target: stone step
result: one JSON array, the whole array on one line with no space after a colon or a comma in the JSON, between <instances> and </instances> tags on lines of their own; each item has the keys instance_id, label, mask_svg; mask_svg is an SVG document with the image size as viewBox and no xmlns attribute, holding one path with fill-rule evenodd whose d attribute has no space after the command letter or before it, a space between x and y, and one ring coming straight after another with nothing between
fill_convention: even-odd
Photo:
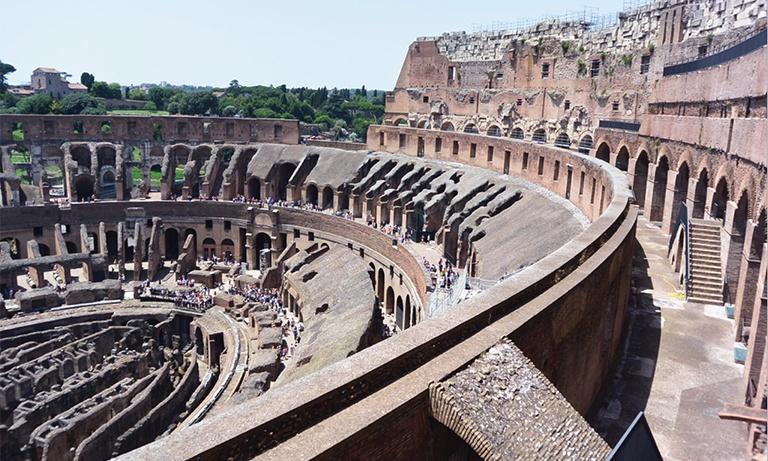
<instances>
[{"instance_id":1,"label":"stone step","mask_svg":"<svg viewBox=\"0 0 768 461\"><path fill-rule=\"evenodd\" d=\"M704 277L708 278L712 278L720 280L722 276L721 271L714 269L708 269L696 268L692 267L691 270L692 278L700 278Z\"/></svg>"},{"instance_id":2,"label":"stone step","mask_svg":"<svg viewBox=\"0 0 768 461\"><path fill-rule=\"evenodd\" d=\"M719 228L723 225L719 222L721 221L710 220L698 218L692 218L690 221L692 226L709 227Z\"/></svg>"},{"instance_id":3,"label":"stone step","mask_svg":"<svg viewBox=\"0 0 768 461\"><path fill-rule=\"evenodd\" d=\"M689 302L693 302L697 303L706 304L722 305L722 297L718 298L719 297L697 296L691 295L687 298Z\"/></svg>"},{"instance_id":4,"label":"stone step","mask_svg":"<svg viewBox=\"0 0 768 461\"><path fill-rule=\"evenodd\" d=\"M720 245L721 244L721 240L719 236L712 236L696 234L692 234L691 239L691 243L708 243Z\"/></svg>"},{"instance_id":5,"label":"stone step","mask_svg":"<svg viewBox=\"0 0 768 461\"><path fill-rule=\"evenodd\" d=\"M711 296L722 297L722 289L710 288L692 287L688 290L690 294L698 296L702 295L705 296Z\"/></svg>"},{"instance_id":6,"label":"stone step","mask_svg":"<svg viewBox=\"0 0 768 461\"><path fill-rule=\"evenodd\" d=\"M709 279L695 278L690 281L690 286L695 289L701 288L702 289L713 289L722 290L722 281L715 279Z\"/></svg>"},{"instance_id":7,"label":"stone step","mask_svg":"<svg viewBox=\"0 0 768 461\"><path fill-rule=\"evenodd\" d=\"M692 257L694 260L697 256L710 257L720 257L721 253L719 249L715 250L706 248L692 248Z\"/></svg>"},{"instance_id":8,"label":"stone step","mask_svg":"<svg viewBox=\"0 0 768 461\"><path fill-rule=\"evenodd\" d=\"M694 242L691 247L692 252L693 251L701 250L720 253L721 249L720 245L714 244L710 244L698 243Z\"/></svg>"}]
</instances>

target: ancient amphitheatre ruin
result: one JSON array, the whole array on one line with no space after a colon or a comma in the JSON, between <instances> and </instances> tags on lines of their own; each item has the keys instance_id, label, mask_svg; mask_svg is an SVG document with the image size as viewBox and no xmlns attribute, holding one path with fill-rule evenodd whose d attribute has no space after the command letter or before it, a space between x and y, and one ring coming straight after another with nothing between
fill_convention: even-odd
<instances>
[{"instance_id":1,"label":"ancient amphitheatre ruin","mask_svg":"<svg viewBox=\"0 0 768 461\"><path fill-rule=\"evenodd\" d=\"M167 116L0 115L0 457L4 460L201 459L629 459L624 435L647 423L655 441L639 445L668 459L766 459L766 272L767 61L765 1L718 2L656 1L622 13L610 24L597 25L587 17L548 20L531 26L417 38L409 47L395 88L387 93L384 123L369 127L366 144L303 141L298 120ZM46 172L51 165L63 171L65 200L53 199ZM22 148L31 152L29 164L12 163L11 151ZM12 141L15 130L24 130L24 143Z\"/></svg>"}]
</instances>

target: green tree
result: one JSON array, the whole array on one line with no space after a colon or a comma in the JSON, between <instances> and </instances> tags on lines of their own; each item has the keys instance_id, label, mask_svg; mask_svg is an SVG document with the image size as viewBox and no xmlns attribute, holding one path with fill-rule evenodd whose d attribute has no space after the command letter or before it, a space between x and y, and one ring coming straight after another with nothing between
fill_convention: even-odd
<instances>
[{"instance_id":1,"label":"green tree","mask_svg":"<svg viewBox=\"0 0 768 461\"><path fill-rule=\"evenodd\" d=\"M236 107L232 105L227 105L229 106L224 107L221 112L221 115L225 117L234 117L237 113L237 109Z\"/></svg>"},{"instance_id":2,"label":"green tree","mask_svg":"<svg viewBox=\"0 0 768 461\"><path fill-rule=\"evenodd\" d=\"M145 100L148 98L147 97L146 93L139 88L131 88L128 92L128 99L133 100ZM157 104L155 103L153 102L153 104Z\"/></svg>"},{"instance_id":3,"label":"green tree","mask_svg":"<svg viewBox=\"0 0 768 461\"><path fill-rule=\"evenodd\" d=\"M120 85L116 83L109 83L101 81L94 81L89 91L95 96L107 99L122 99L122 93Z\"/></svg>"},{"instance_id":4,"label":"green tree","mask_svg":"<svg viewBox=\"0 0 768 461\"><path fill-rule=\"evenodd\" d=\"M148 111L156 111L158 110L156 105L155 103L151 101L148 101L144 104L143 109L143 110Z\"/></svg>"},{"instance_id":5,"label":"green tree","mask_svg":"<svg viewBox=\"0 0 768 461\"><path fill-rule=\"evenodd\" d=\"M4 63L0 60L0 93L5 93L7 89L6 79L6 75L15 72L16 68L10 64Z\"/></svg>"},{"instance_id":6,"label":"green tree","mask_svg":"<svg viewBox=\"0 0 768 461\"><path fill-rule=\"evenodd\" d=\"M159 109L165 109L167 110L166 106L170 101L172 97L180 93L180 91L172 88L158 87L151 87L148 92L148 99L154 102Z\"/></svg>"},{"instance_id":7,"label":"green tree","mask_svg":"<svg viewBox=\"0 0 768 461\"><path fill-rule=\"evenodd\" d=\"M103 102L89 94L79 93L69 93L61 99L61 105L60 110L62 114L106 114L106 108Z\"/></svg>"},{"instance_id":8,"label":"green tree","mask_svg":"<svg viewBox=\"0 0 768 461\"><path fill-rule=\"evenodd\" d=\"M51 106L53 100L49 95L42 93L20 99L16 106L21 114L46 114L50 112Z\"/></svg>"},{"instance_id":9,"label":"green tree","mask_svg":"<svg viewBox=\"0 0 768 461\"><path fill-rule=\"evenodd\" d=\"M174 101L175 102L170 102L166 105L166 109L169 113L174 114L178 114L180 111L180 105L179 103Z\"/></svg>"},{"instance_id":10,"label":"green tree","mask_svg":"<svg viewBox=\"0 0 768 461\"><path fill-rule=\"evenodd\" d=\"M87 72L83 72L81 75L80 80L81 84L82 84L87 87L89 92L95 80L95 79L94 75Z\"/></svg>"},{"instance_id":11,"label":"green tree","mask_svg":"<svg viewBox=\"0 0 768 461\"><path fill-rule=\"evenodd\" d=\"M215 113L218 107L218 101L212 92L197 92L184 94L180 105L180 113L187 115L204 115L208 113Z\"/></svg>"}]
</instances>

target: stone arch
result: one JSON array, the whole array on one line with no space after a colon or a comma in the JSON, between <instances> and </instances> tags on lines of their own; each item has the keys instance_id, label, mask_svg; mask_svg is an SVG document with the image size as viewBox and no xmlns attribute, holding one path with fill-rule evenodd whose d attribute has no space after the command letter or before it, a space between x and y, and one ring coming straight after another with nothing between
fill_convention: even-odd
<instances>
[{"instance_id":1,"label":"stone arch","mask_svg":"<svg viewBox=\"0 0 768 461\"><path fill-rule=\"evenodd\" d=\"M405 328L411 327L415 322L413 322L413 316L412 307L410 301L410 296L406 295L404 304Z\"/></svg>"},{"instance_id":2,"label":"stone arch","mask_svg":"<svg viewBox=\"0 0 768 461\"><path fill-rule=\"evenodd\" d=\"M99 198L104 199L112 199L116 198L116 186L115 173L111 168L104 171L101 177L99 196Z\"/></svg>"},{"instance_id":3,"label":"stone arch","mask_svg":"<svg viewBox=\"0 0 768 461\"><path fill-rule=\"evenodd\" d=\"M212 258L216 253L216 243L214 239L210 237L208 237L203 240L202 245L203 258L206 260L212 259Z\"/></svg>"},{"instance_id":4,"label":"stone arch","mask_svg":"<svg viewBox=\"0 0 768 461\"><path fill-rule=\"evenodd\" d=\"M593 138L591 134L588 133L583 135L580 141L579 140L578 151L581 153L588 154L592 148L593 144Z\"/></svg>"},{"instance_id":5,"label":"stone arch","mask_svg":"<svg viewBox=\"0 0 768 461\"><path fill-rule=\"evenodd\" d=\"M702 168L699 173L694 192L692 216L694 218L704 218L705 210L706 207L707 191L709 183L709 177L707 168Z\"/></svg>"},{"instance_id":6,"label":"stone arch","mask_svg":"<svg viewBox=\"0 0 768 461\"><path fill-rule=\"evenodd\" d=\"M441 124L440 130L445 131L451 132L455 131L455 127L453 123L449 121L445 121L445 122Z\"/></svg>"},{"instance_id":7,"label":"stone arch","mask_svg":"<svg viewBox=\"0 0 768 461\"><path fill-rule=\"evenodd\" d=\"M117 152L113 144L101 144L96 147L96 153L99 167L108 166L116 167L116 162Z\"/></svg>"},{"instance_id":8,"label":"stone arch","mask_svg":"<svg viewBox=\"0 0 768 461\"><path fill-rule=\"evenodd\" d=\"M84 168L90 171L91 167L91 152L87 145L79 145L71 146L70 151L71 158L77 163L78 168Z\"/></svg>"},{"instance_id":9,"label":"stone arch","mask_svg":"<svg viewBox=\"0 0 768 461\"><path fill-rule=\"evenodd\" d=\"M561 131L557 136L554 143L555 147L560 147L566 149L570 149L571 143L570 138L566 131Z\"/></svg>"},{"instance_id":10,"label":"stone arch","mask_svg":"<svg viewBox=\"0 0 768 461\"><path fill-rule=\"evenodd\" d=\"M386 291L385 304L385 310L386 314L390 314L390 315L394 314L395 302L395 298L394 291L392 287L387 287Z\"/></svg>"},{"instance_id":11,"label":"stone arch","mask_svg":"<svg viewBox=\"0 0 768 461\"><path fill-rule=\"evenodd\" d=\"M716 219L724 219L727 205L729 198L729 190L727 178L722 175L716 183L715 190L709 212L712 217Z\"/></svg>"},{"instance_id":12,"label":"stone arch","mask_svg":"<svg viewBox=\"0 0 768 461\"><path fill-rule=\"evenodd\" d=\"M620 170L625 172L628 170L630 157L628 148L626 146L622 146L619 150L616 158L616 162L615 166Z\"/></svg>"},{"instance_id":13,"label":"stone arch","mask_svg":"<svg viewBox=\"0 0 768 461\"><path fill-rule=\"evenodd\" d=\"M670 218L671 229L674 229L678 219L681 203L685 203L687 199L690 176L690 168L688 162L684 162L678 165L677 174L675 181L671 212L671 220Z\"/></svg>"},{"instance_id":14,"label":"stone arch","mask_svg":"<svg viewBox=\"0 0 768 461\"><path fill-rule=\"evenodd\" d=\"M395 322L396 324L401 330L406 328L404 307L402 298L399 294L396 299Z\"/></svg>"},{"instance_id":15,"label":"stone arch","mask_svg":"<svg viewBox=\"0 0 768 461\"><path fill-rule=\"evenodd\" d=\"M511 138L516 139L522 140L526 137L522 128L518 126L516 126L511 130L510 135Z\"/></svg>"},{"instance_id":16,"label":"stone arch","mask_svg":"<svg viewBox=\"0 0 768 461\"><path fill-rule=\"evenodd\" d=\"M595 151L595 157L610 164L610 146L605 142L600 143Z\"/></svg>"},{"instance_id":17,"label":"stone arch","mask_svg":"<svg viewBox=\"0 0 768 461\"><path fill-rule=\"evenodd\" d=\"M70 254L75 254L80 253L77 244L71 241L66 241L65 243L67 251Z\"/></svg>"},{"instance_id":18,"label":"stone arch","mask_svg":"<svg viewBox=\"0 0 768 461\"><path fill-rule=\"evenodd\" d=\"M106 246L108 262L109 260L111 262L116 260L118 256L118 236L116 231L111 230L106 232Z\"/></svg>"},{"instance_id":19,"label":"stone arch","mask_svg":"<svg viewBox=\"0 0 768 461\"><path fill-rule=\"evenodd\" d=\"M418 121L416 127L420 129L426 129L430 127L428 126L429 122L427 118L423 118L419 120Z\"/></svg>"},{"instance_id":20,"label":"stone arch","mask_svg":"<svg viewBox=\"0 0 768 461\"><path fill-rule=\"evenodd\" d=\"M501 128L497 125L490 125L486 131L486 135L494 137L498 137L502 136L502 132Z\"/></svg>"},{"instance_id":21,"label":"stone arch","mask_svg":"<svg viewBox=\"0 0 768 461\"><path fill-rule=\"evenodd\" d=\"M220 249L222 259L229 260L234 260L235 256L235 245L232 239L226 238L221 241L221 251Z\"/></svg>"},{"instance_id":22,"label":"stone arch","mask_svg":"<svg viewBox=\"0 0 768 461\"><path fill-rule=\"evenodd\" d=\"M475 124L471 122L469 122L464 125L464 126L462 131L465 133L469 133L476 134L480 132Z\"/></svg>"},{"instance_id":23,"label":"stone arch","mask_svg":"<svg viewBox=\"0 0 768 461\"><path fill-rule=\"evenodd\" d=\"M318 195L319 195L317 186L313 184L309 184L306 188L306 202L317 207L318 203Z\"/></svg>"},{"instance_id":24,"label":"stone arch","mask_svg":"<svg viewBox=\"0 0 768 461\"><path fill-rule=\"evenodd\" d=\"M398 117L393 121L393 125L396 126L409 126L408 120L406 118L402 117Z\"/></svg>"},{"instance_id":25,"label":"stone arch","mask_svg":"<svg viewBox=\"0 0 768 461\"><path fill-rule=\"evenodd\" d=\"M94 195L95 187L95 182L93 176L87 173L83 173L76 176L75 181L75 185L76 199L79 201L84 201L90 199Z\"/></svg>"},{"instance_id":26,"label":"stone arch","mask_svg":"<svg viewBox=\"0 0 768 461\"><path fill-rule=\"evenodd\" d=\"M259 232L256 236L256 248L258 251L266 249L271 249L272 239L270 235L264 232Z\"/></svg>"},{"instance_id":27,"label":"stone arch","mask_svg":"<svg viewBox=\"0 0 768 461\"><path fill-rule=\"evenodd\" d=\"M162 168L160 164L155 164L150 167L149 172L149 191L154 192L159 192L161 188L162 178Z\"/></svg>"},{"instance_id":28,"label":"stone arch","mask_svg":"<svg viewBox=\"0 0 768 461\"><path fill-rule=\"evenodd\" d=\"M635 165L633 183L633 189L636 201L640 207L644 207L647 184L649 164L650 163L648 154L645 150L641 150L636 158Z\"/></svg>"},{"instance_id":29,"label":"stone arch","mask_svg":"<svg viewBox=\"0 0 768 461\"><path fill-rule=\"evenodd\" d=\"M385 301L385 274L383 269L379 267L376 285L376 291L379 302L383 304Z\"/></svg>"},{"instance_id":30,"label":"stone arch","mask_svg":"<svg viewBox=\"0 0 768 461\"><path fill-rule=\"evenodd\" d=\"M536 143L546 143L547 141L547 137L546 130L543 128L539 128L535 130L534 130L531 137L532 141Z\"/></svg>"},{"instance_id":31,"label":"stone arch","mask_svg":"<svg viewBox=\"0 0 768 461\"><path fill-rule=\"evenodd\" d=\"M41 243L38 243L38 247L40 254L41 257L50 256L51 254L50 248L45 244Z\"/></svg>"},{"instance_id":32,"label":"stone arch","mask_svg":"<svg viewBox=\"0 0 768 461\"><path fill-rule=\"evenodd\" d=\"M654 174L654 185L651 200L651 208L648 214L649 220L653 222L658 222L663 220L667 183L669 168L669 162L667 156L663 155L658 158Z\"/></svg>"},{"instance_id":33,"label":"stone arch","mask_svg":"<svg viewBox=\"0 0 768 461\"><path fill-rule=\"evenodd\" d=\"M766 208L761 208L756 220L755 219L756 226L752 238L750 252L750 258L754 260L759 260L762 256L762 250L766 240L767 229L766 228L768 224L766 221Z\"/></svg>"},{"instance_id":34,"label":"stone arch","mask_svg":"<svg viewBox=\"0 0 768 461\"><path fill-rule=\"evenodd\" d=\"M333 189L331 186L327 186L323 188L322 199L322 209L333 209L334 195Z\"/></svg>"}]
</instances>

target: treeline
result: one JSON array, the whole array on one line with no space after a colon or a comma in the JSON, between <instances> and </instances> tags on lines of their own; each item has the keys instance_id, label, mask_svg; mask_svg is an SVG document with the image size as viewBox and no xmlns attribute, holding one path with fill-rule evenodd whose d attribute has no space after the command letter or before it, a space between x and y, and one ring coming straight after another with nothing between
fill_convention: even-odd
<instances>
[{"instance_id":1,"label":"treeline","mask_svg":"<svg viewBox=\"0 0 768 461\"><path fill-rule=\"evenodd\" d=\"M336 137L348 137L353 133L355 138L364 139L369 125L381 122L384 111L384 93L378 90L368 91L363 85L360 89L288 88L284 85L276 86L242 86L234 79L227 88L192 90L188 87L152 87L146 92L138 88L130 88L126 99L146 101L142 109L150 112L165 111L172 114L237 117L288 118L320 125L322 129L332 131ZM73 114L98 115L107 113L106 99L119 99L123 96L120 84L97 81L92 74L86 73L81 74L81 83L88 88L88 93L70 93L59 99L43 94L21 97L5 92L5 70L0 79L0 113L45 114Z\"/></svg>"}]
</instances>

